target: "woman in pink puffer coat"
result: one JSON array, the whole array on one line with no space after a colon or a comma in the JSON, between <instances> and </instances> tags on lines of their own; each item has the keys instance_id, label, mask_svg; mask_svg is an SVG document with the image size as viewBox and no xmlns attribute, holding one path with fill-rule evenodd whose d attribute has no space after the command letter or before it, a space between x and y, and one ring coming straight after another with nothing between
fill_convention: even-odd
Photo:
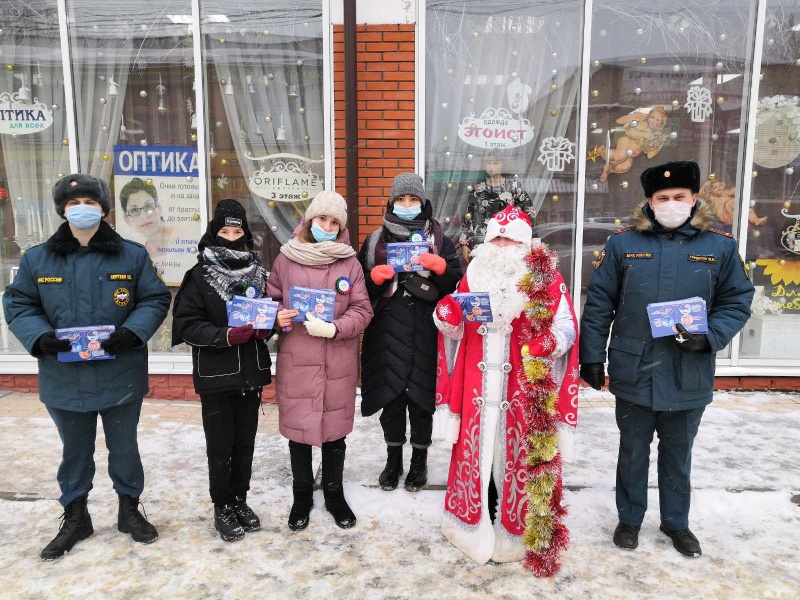
<instances>
[{"instance_id":1,"label":"woman in pink puffer coat","mask_svg":"<svg viewBox=\"0 0 800 600\"><path fill-rule=\"evenodd\" d=\"M345 454L345 437L353 428L358 367L358 336L363 332L373 315L364 280L363 271L351 246L346 228L346 201L336 192L324 191L317 195L306 210L305 218L291 240L282 246L267 284L267 295L285 306L289 306L289 290L291 286L336 290L334 318L330 324L308 313L306 322L291 322L299 311L284 308L277 313L276 326L282 328L278 342L276 396L279 409L279 426L281 434L288 438L293 478L293 503L287 524L296 532L307 527L313 502L314 475L311 458L311 445L322 447L322 484L326 507L339 527L349 528L355 525L356 518L345 499L343 491L343 470Z\"/></svg>"}]
</instances>

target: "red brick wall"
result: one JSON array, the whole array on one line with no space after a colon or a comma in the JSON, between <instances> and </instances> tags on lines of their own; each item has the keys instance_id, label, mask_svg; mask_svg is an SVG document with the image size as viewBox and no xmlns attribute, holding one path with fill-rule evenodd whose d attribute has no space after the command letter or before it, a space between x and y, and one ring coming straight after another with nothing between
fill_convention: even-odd
<instances>
[{"instance_id":1,"label":"red brick wall","mask_svg":"<svg viewBox=\"0 0 800 600\"><path fill-rule=\"evenodd\" d=\"M195 394L191 375L149 375L149 381L150 393L145 397L162 400L199 400L199 396ZM0 390L9 390L26 393L38 393L38 375L0 375ZM275 401L274 383L264 388L262 401L271 403Z\"/></svg>"},{"instance_id":2,"label":"red brick wall","mask_svg":"<svg viewBox=\"0 0 800 600\"><path fill-rule=\"evenodd\" d=\"M393 177L400 172L415 170L415 24L392 24L388 25L357 25L357 76L359 144L359 244L372 231L380 226ZM336 172L336 190L344 195L346 191L345 172L345 159L344 34L342 25L334 27L334 117Z\"/></svg>"}]
</instances>

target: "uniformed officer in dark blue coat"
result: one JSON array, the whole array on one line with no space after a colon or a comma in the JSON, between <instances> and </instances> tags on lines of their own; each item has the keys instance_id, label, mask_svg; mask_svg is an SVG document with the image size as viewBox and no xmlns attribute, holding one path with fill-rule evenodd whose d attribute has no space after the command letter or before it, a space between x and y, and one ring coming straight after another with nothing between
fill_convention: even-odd
<instances>
[{"instance_id":1,"label":"uniformed officer in dark blue coat","mask_svg":"<svg viewBox=\"0 0 800 600\"><path fill-rule=\"evenodd\" d=\"M46 242L27 251L21 259L18 274L5 291L2 307L11 331L38 361L40 396L56 426L64 447L58 474L64 517L59 533L41 553L42 561L60 558L78 542L94 533L87 503L95 471L94 454L98 413L102 418L106 445L109 451L109 473L119 497L118 529L142 544L157 540L157 531L137 509L144 484L144 475L137 443L137 425L144 395L148 392L148 364L146 343L167 316L171 297L143 246L123 239L103 219L110 211L110 190L103 180L84 174L72 174L57 181L53 193L57 213L67 220ZM112 360L77 362L59 362L58 352L71 352L70 341L56 338L55 328L115 325L115 332L98 346L116 357Z\"/></svg>"},{"instance_id":2,"label":"uniformed officer in dark blue coat","mask_svg":"<svg viewBox=\"0 0 800 600\"><path fill-rule=\"evenodd\" d=\"M580 350L581 378L598 391L605 382L604 364L608 358L609 389L616 397L616 421L621 434L616 479L616 502L620 521L613 535L616 546L632 550L638 546L638 534L647 506L649 451L654 432L658 432L658 471L661 530L671 538L676 549L686 556L700 556L700 544L688 527L692 446L705 407L712 401L716 356L742 328L749 317L754 288L746 274L734 240L727 233L711 228L714 218L711 208L697 200L700 182L699 166L693 162L673 162L645 170L641 179L647 201L637 208L631 226L617 231L609 239L594 268L581 321ZM653 339L646 308L649 303L680 300L699 296L707 302L708 334L691 334L678 322L675 335Z\"/></svg>"}]
</instances>

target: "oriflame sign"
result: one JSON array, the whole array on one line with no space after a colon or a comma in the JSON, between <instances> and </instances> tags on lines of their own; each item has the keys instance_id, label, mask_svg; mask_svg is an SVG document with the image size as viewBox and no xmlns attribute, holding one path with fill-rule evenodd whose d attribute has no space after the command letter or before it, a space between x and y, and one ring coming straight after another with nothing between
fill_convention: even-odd
<instances>
[{"instance_id":1,"label":"oriflame sign","mask_svg":"<svg viewBox=\"0 0 800 600\"><path fill-rule=\"evenodd\" d=\"M50 127L53 123L53 115L51 109L35 97L33 101L20 99L18 93L12 94L5 92L0 95L0 134L24 135L42 131Z\"/></svg>"},{"instance_id":2,"label":"oriflame sign","mask_svg":"<svg viewBox=\"0 0 800 600\"><path fill-rule=\"evenodd\" d=\"M507 109L501 108L497 109L489 107L477 118L474 113L462 120L459 125L458 132L459 138L468 144L481 148L493 148L504 149L522 146L532 142L534 135L534 129L528 120L511 114Z\"/></svg>"},{"instance_id":3,"label":"oriflame sign","mask_svg":"<svg viewBox=\"0 0 800 600\"><path fill-rule=\"evenodd\" d=\"M248 188L255 194L268 200L282 202L294 202L310 200L319 192L323 190L323 184L318 175L303 168L297 163L280 161L273 164L269 171L262 168L258 169L248 180Z\"/></svg>"}]
</instances>

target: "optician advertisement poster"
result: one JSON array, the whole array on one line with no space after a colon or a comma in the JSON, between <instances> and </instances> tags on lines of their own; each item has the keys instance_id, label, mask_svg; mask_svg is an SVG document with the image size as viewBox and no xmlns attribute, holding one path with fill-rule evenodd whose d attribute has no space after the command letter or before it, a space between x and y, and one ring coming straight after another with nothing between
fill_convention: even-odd
<instances>
[{"instance_id":1,"label":"optician advertisement poster","mask_svg":"<svg viewBox=\"0 0 800 600\"><path fill-rule=\"evenodd\" d=\"M186 272L197 262L197 245L201 236L200 203L198 176L197 150L193 147L171 146L114 146L114 180L116 215L116 230L122 237L144 244L166 285L179 286Z\"/></svg>"}]
</instances>

